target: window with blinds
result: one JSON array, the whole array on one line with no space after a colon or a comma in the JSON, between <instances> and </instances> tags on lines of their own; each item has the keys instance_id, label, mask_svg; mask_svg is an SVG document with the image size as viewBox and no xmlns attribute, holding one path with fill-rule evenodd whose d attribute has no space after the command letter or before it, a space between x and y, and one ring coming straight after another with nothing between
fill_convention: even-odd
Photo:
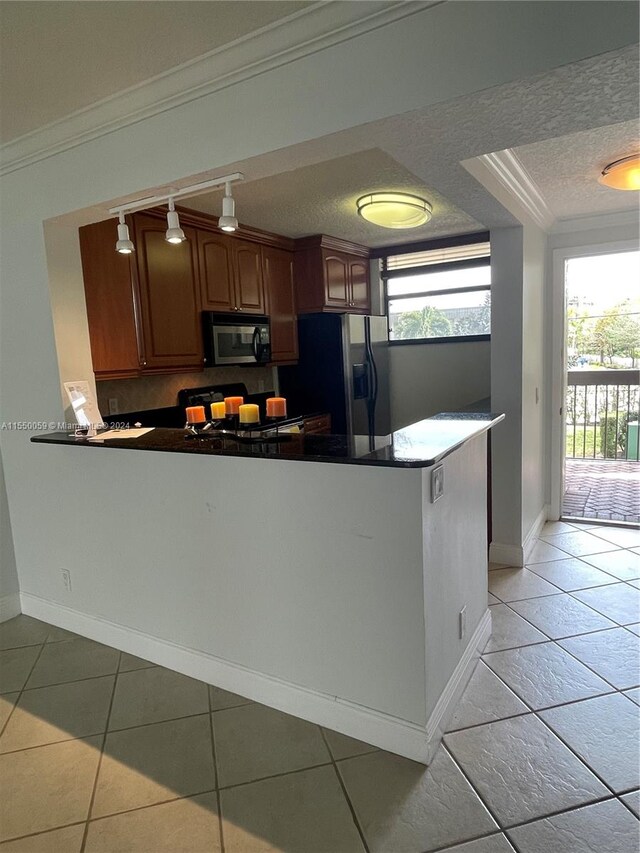
<instances>
[{"instance_id":1,"label":"window with blinds","mask_svg":"<svg viewBox=\"0 0 640 853\"><path fill-rule=\"evenodd\" d=\"M490 245L487 240L474 243L463 237L465 243L458 245L450 245L392 254L383 257L382 275L385 282L390 335L392 343L465 341L489 339L491 324L491 286Z\"/></svg>"}]
</instances>

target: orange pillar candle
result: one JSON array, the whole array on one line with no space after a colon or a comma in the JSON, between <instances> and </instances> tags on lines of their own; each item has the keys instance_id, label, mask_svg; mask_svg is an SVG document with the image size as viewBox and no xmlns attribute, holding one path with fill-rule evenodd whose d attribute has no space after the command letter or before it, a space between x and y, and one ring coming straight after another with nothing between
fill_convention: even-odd
<instances>
[{"instance_id":1,"label":"orange pillar candle","mask_svg":"<svg viewBox=\"0 0 640 853\"><path fill-rule=\"evenodd\" d=\"M240 396L235 397L230 397L224 398L225 410L227 415L238 415L240 406L242 406L244 402L244 398Z\"/></svg>"},{"instance_id":2,"label":"orange pillar candle","mask_svg":"<svg viewBox=\"0 0 640 853\"><path fill-rule=\"evenodd\" d=\"M286 417L287 413L286 404L286 398L280 397L274 397L266 399L266 409L267 417Z\"/></svg>"},{"instance_id":3,"label":"orange pillar candle","mask_svg":"<svg viewBox=\"0 0 640 853\"><path fill-rule=\"evenodd\" d=\"M259 406L254 404L246 404L239 406L239 419L241 424L252 424L259 423L260 419L259 410Z\"/></svg>"},{"instance_id":4,"label":"orange pillar candle","mask_svg":"<svg viewBox=\"0 0 640 853\"><path fill-rule=\"evenodd\" d=\"M226 406L224 401L217 402L211 403L211 413L212 419L217 420L224 419L226 412Z\"/></svg>"},{"instance_id":5,"label":"orange pillar candle","mask_svg":"<svg viewBox=\"0 0 640 853\"><path fill-rule=\"evenodd\" d=\"M186 408L186 416L188 424L196 424L205 422L206 419L204 406L193 406Z\"/></svg>"}]
</instances>

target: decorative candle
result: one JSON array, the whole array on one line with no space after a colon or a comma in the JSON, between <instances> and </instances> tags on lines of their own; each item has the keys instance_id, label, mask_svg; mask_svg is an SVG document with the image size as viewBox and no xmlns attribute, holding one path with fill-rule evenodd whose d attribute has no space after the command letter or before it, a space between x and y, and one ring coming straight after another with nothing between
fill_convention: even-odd
<instances>
[{"instance_id":1,"label":"decorative candle","mask_svg":"<svg viewBox=\"0 0 640 853\"><path fill-rule=\"evenodd\" d=\"M212 419L217 420L224 419L226 411L226 406L224 401L217 402L211 403L211 413Z\"/></svg>"},{"instance_id":2,"label":"decorative candle","mask_svg":"<svg viewBox=\"0 0 640 853\"><path fill-rule=\"evenodd\" d=\"M268 417L286 417L287 413L286 406L286 399L282 397L274 397L266 399L266 412Z\"/></svg>"},{"instance_id":3,"label":"decorative candle","mask_svg":"<svg viewBox=\"0 0 640 853\"><path fill-rule=\"evenodd\" d=\"M205 414L205 410L204 406L194 406L186 408L186 412L187 422L190 424L196 424L205 422L206 419Z\"/></svg>"},{"instance_id":4,"label":"decorative candle","mask_svg":"<svg viewBox=\"0 0 640 853\"><path fill-rule=\"evenodd\" d=\"M225 410L227 415L237 415L239 411L240 406L242 406L244 402L244 398L240 396L235 397L228 397L224 398Z\"/></svg>"},{"instance_id":5,"label":"decorative candle","mask_svg":"<svg viewBox=\"0 0 640 853\"><path fill-rule=\"evenodd\" d=\"M259 423L260 419L259 410L259 406L254 404L245 404L239 406L239 417L240 423L245 424Z\"/></svg>"}]
</instances>

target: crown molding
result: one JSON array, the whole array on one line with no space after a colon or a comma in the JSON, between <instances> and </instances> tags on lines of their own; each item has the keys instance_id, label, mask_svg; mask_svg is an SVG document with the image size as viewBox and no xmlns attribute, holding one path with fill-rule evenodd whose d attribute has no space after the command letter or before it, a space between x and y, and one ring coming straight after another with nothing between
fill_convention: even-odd
<instances>
[{"instance_id":1,"label":"crown molding","mask_svg":"<svg viewBox=\"0 0 640 853\"><path fill-rule=\"evenodd\" d=\"M482 155L478 158L486 168L499 182L513 198L521 209L544 231L550 230L554 223L555 217L534 181L525 168L513 150L507 149L503 151Z\"/></svg>"},{"instance_id":2,"label":"crown molding","mask_svg":"<svg viewBox=\"0 0 640 853\"><path fill-rule=\"evenodd\" d=\"M117 130L262 74L309 55L326 49L440 4L442 0L423 2L419 0L397 0L383 4L362 0L357 3L318 2L291 15L156 76L106 98L0 146L0 175L7 174Z\"/></svg>"},{"instance_id":3,"label":"crown molding","mask_svg":"<svg viewBox=\"0 0 640 853\"><path fill-rule=\"evenodd\" d=\"M638 227L640 223L640 211L636 208L598 214L590 214L582 216L558 218L551 229L551 234L558 234L573 233L610 227L617 228L629 225Z\"/></svg>"}]
</instances>

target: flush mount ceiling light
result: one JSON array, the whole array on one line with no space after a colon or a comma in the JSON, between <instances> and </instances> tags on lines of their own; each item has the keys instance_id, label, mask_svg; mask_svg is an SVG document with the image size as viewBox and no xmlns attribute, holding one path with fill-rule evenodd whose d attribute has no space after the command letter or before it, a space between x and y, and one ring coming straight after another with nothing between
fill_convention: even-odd
<instances>
[{"instance_id":1,"label":"flush mount ceiling light","mask_svg":"<svg viewBox=\"0 0 640 853\"><path fill-rule=\"evenodd\" d=\"M225 195L222 201L222 215L218 221L218 225L223 231L232 232L238 228L238 221L235 215L235 201L232 196L231 191L231 182L225 183Z\"/></svg>"},{"instance_id":2,"label":"flush mount ceiling light","mask_svg":"<svg viewBox=\"0 0 640 853\"><path fill-rule=\"evenodd\" d=\"M168 201L167 223L168 227L165 236L166 241L173 244L184 242L186 239L184 232L180 226L178 214L175 210L174 198L170 197Z\"/></svg>"},{"instance_id":3,"label":"flush mount ceiling light","mask_svg":"<svg viewBox=\"0 0 640 853\"><path fill-rule=\"evenodd\" d=\"M178 214L175 208L175 199L180 197L195 196L215 187L225 186L225 197L223 198L222 215L219 220L219 227L226 231L235 231L238 227L238 222L235 216L235 202L231 194L231 186L233 182L244 180L244 174L237 172L214 179L185 187L177 190L172 189L165 194L141 198L128 202L117 207L109 209L109 214L117 214L119 218L118 231L117 251L124 254L131 254L134 250L134 245L130 239L128 227L124 219L124 212L139 211L152 208L164 203L168 203L167 223L168 227L165 238L169 243L180 243L187 239L180 225Z\"/></svg>"},{"instance_id":4,"label":"flush mount ceiling light","mask_svg":"<svg viewBox=\"0 0 640 853\"><path fill-rule=\"evenodd\" d=\"M116 251L122 254L131 254L134 250L134 244L130 239L129 230L124 218L124 213L121 209L119 212L119 223L117 228L118 238L116 245Z\"/></svg>"},{"instance_id":5,"label":"flush mount ceiling light","mask_svg":"<svg viewBox=\"0 0 640 853\"><path fill-rule=\"evenodd\" d=\"M615 161L606 166L598 179L601 184L614 189L623 190L640 190L640 154L636 154Z\"/></svg>"},{"instance_id":6,"label":"flush mount ceiling light","mask_svg":"<svg viewBox=\"0 0 640 853\"><path fill-rule=\"evenodd\" d=\"M361 196L356 203L358 214L371 223L387 228L398 229L405 229L417 227L429 221L432 216L432 205L423 198L411 194L399 192L375 192Z\"/></svg>"}]
</instances>

